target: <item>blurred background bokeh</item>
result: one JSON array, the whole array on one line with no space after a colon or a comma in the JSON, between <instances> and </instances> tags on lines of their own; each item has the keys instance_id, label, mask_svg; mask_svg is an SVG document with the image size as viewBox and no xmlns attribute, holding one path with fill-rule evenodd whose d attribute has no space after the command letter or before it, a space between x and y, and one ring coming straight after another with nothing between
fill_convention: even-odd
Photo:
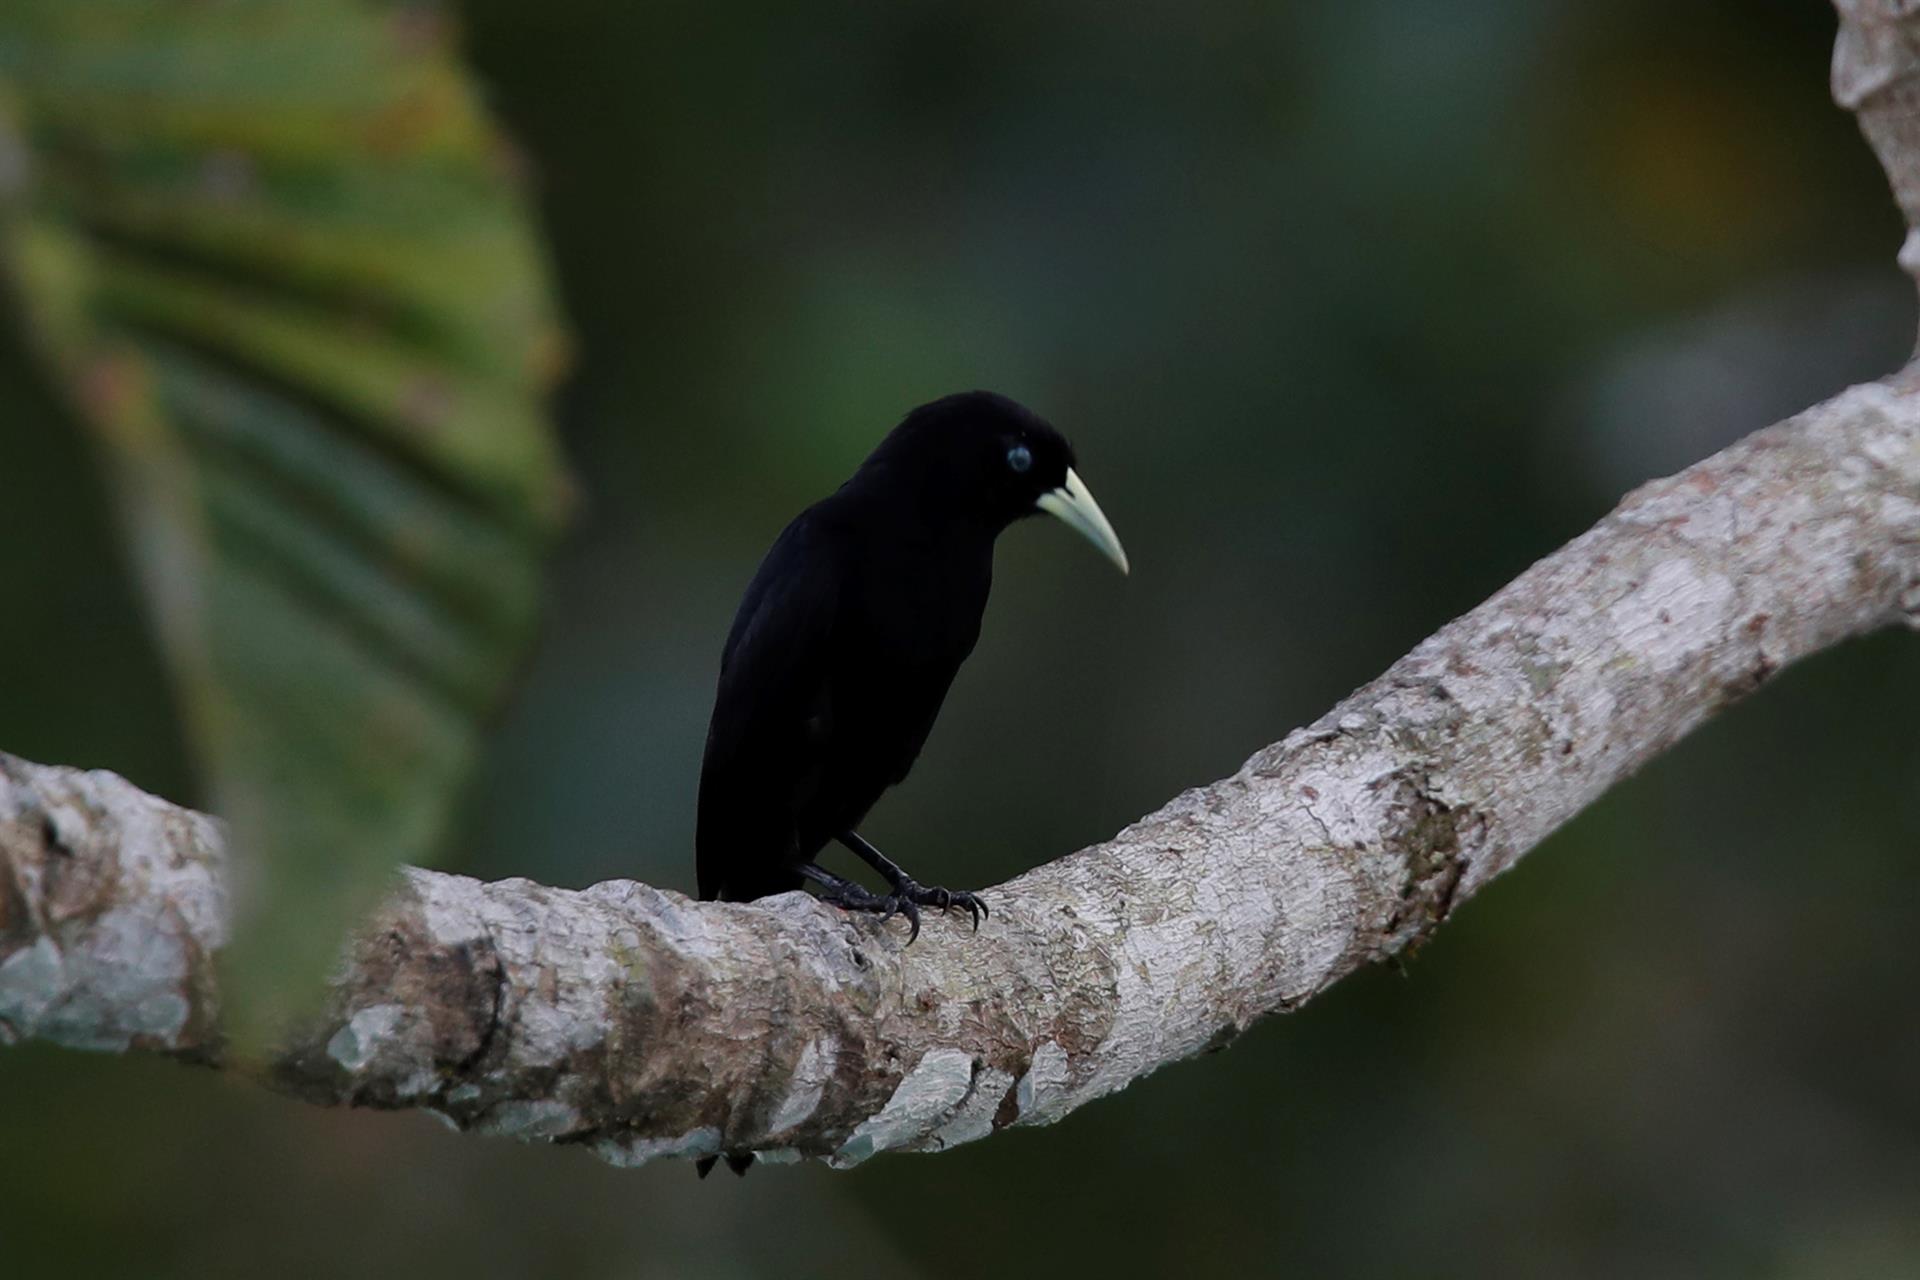
<instances>
[{"instance_id":1,"label":"blurred background bokeh","mask_svg":"<svg viewBox=\"0 0 1920 1280\"><path fill-rule=\"evenodd\" d=\"M573 523L552 557L536 649L486 744L441 865L575 886L619 876L690 890L693 790L720 638L760 552L794 510L835 485L907 406L983 385L1026 400L1075 436L1086 474L1135 558L1128 581L1059 529L1023 526L1004 540L986 631L910 784L881 804L867 833L949 883L984 884L1097 839L1301 724L1604 512L1622 492L1905 358L1915 326L1898 216L1853 121L1826 97L1834 16L1821 0L1501 0L950 5L468 0L456 14L486 101L516 139L574 352L556 407L577 491ZM1312 1007L1041 1130L1011 1132L939 1157L886 1156L847 1174L807 1165L697 1183L684 1163L621 1173L579 1152L452 1136L422 1117L316 1111L183 1066L27 1047L0 1051L0 1269L13 1276L953 1276L1281 1271L1312 1276L1891 1276L1920 1274L1920 1060L1908 902L1920 839L1920 660L1911 637L1881 636L1793 670L1615 792L1459 913L1403 971L1359 974ZM99 465L15 324L0 351L0 748L39 761L109 767L182 802L206 801Z\"/></svg>"}]
</instances>

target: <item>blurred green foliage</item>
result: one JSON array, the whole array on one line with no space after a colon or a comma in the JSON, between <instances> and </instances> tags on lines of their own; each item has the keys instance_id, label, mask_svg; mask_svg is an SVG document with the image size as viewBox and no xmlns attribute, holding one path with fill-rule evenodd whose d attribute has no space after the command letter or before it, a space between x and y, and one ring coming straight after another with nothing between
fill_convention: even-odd
<instances>
[{"instance_id":1,"label":"blurred green foliage","mask_svg":"<svg viewBox=\"0 0 1920 1280\"><path fill-rule=\"evenodd\" d=\"M121 523L178 687L183 716L211 802L229 818L253 875L228 989L242 1035L314 981L396 863L430 859L473 758L477 734L519 659L536 601L538 559L562 502L556 446L542 404L558 350L542 268L509 161L427 10L340 0L199 4L13 0L0 18L0 76L15 172L0 234L11 294L27 318L31 342L114 478Z\"/></svg>"},{"instance_id":2,"label":"blurred green foliage","mask_svg":"<svg viewBox=\"0 0 1920 1280\"><path fill-rule=\"evenodd\" d=\"M1102 836L1306 720L1605 511L1622 491L1906 357L1915 325L1910 286L1893 267L1902 224L1854 124L1825 98L1832 12L1817 0L1474 0L1111 6L1075 0L976 6L469 0L470 57L527 154L579 359L559 403L585 516L555 564L542 648L488 756L458 844L471 871L577 884L613 875L690 888L692 793L720 636L761 550L796 508L836 483L908 404L970 384L1017 394L1068 429L1137 566L1123 582L1058 529L1020 528L1005 541L985 633L913 778L874 814L875 841L956 883L984 883ZM621 1173L577 1153L450 1137L422 1118L318 1113L201 1072L36 1049L0 1054L0 1237L29 1274L670 1276L1188 1274L1879 1277L1920 1271L1920 1058L1903 898L1920 835L1920 745L1900 710L1920 699L1912 638L1887 635L1790 672L1614 794L1467 907L1400 976L1382 971L1050 1128L838 1174L810 1165L697 1184L683 1164ZM15 361L0 360L0 522L34 557L0 557L1 669L0 745L34 758L107 765L180 795L152 659L137 643L95 480Z\"/></svg>"}]
</instances>

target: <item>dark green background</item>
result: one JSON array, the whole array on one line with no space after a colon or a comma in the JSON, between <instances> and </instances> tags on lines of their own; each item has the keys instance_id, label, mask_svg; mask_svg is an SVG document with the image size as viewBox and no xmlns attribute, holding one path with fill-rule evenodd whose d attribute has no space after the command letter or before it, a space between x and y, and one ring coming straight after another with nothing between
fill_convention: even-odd
<instances>
[{"instance_id":1,"label":"dark green background","mask_svg":"<svg viewBox=\"0 0 1920 1280\"><path fill-rule=\"evenodd\" d=\"M1024 525L1005 540L986 633L914 778L869 824L881 847L951 883L986 883L1101 837L1303 722L1602 513L1625 489L1904 358L1915 325L1897 215L1854 124L1825 97L1833 15L1818 0L1450 0L1446 3L715 4L708 0L472 0L465 9L475 63L529 157L579 358L560 410L585 507L553 570L549 625L471 799L452 866L574 885L619 875L690 889L692 793L719 640L756 557L791 512L836 483L908 405L975 384L1022 397L1068 430L1137 567L1125 581L1060 529ZM1042 1130L1013 1132L942 1157L883 1157L848 1175L811 1165L698 1184L683 1163L620 1173L578 1153L451 1137L425 1118L319 1112L176 1065L28 1048L0 1052L0 1255L9 1274L730 1276L1275 1272L1319 1276L1886 1276L1920 1271L1920 1056L1909 904L1920 837L1920 653L1889 635L1794 670L1616 792L1469 906L1405 972L1362 974L1313 1007ZM97 478L12 342L0 354L0 747L33 759L109 767L184 801L196 792Z\"/></svg>"}]
</instances>

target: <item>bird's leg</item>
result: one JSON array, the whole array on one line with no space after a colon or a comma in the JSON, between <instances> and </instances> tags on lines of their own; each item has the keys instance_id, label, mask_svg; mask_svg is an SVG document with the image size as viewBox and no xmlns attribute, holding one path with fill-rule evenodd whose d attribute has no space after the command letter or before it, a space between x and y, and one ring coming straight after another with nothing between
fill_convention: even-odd
<instances>
[{"instance_id":1,"label":"bird's leg","mask_svg":"<svg viewBox=\"0 0 1920 1280\"><path fill-rule=\"evenodd\" d=\"M982 918L989 914L986 904L978 895L968 891L954 891L939 887L922 886L857 832L849 829L835 837L839 842L866 862L888 881L896 896L919 905L932 906L943 910L958 907L968 911L976 931Z\"/></svg>"},{"instance_id":2,"label":"bird's leg","mask_svg":"<svg viewBox=\"0 0 1920 1280\"><path fill-rule=\"evenodd\" d=\"M902 914L910 921L911 930L908 945L917 939L920 928L918 905L911 897L897 891L884 895L876 894L856 882L843 878L812 863L802 863L797 869L802 877L821 886L820 900L845 910L880 914L883 921L896 914Z\"/></svg>"}]
</instances>

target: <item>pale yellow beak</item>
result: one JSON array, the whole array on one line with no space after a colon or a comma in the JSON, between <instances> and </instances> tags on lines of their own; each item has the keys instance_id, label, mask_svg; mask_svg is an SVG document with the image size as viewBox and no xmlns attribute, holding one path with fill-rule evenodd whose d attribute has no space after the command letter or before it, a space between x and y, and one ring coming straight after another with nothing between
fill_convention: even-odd
<instances>
[{"instance_id":1,"label":"pale yellow beak","mask_svg":"<svg viewBox=\"0 0 1920 1280\"><path fill-rule=\"evenodd\" d=\"M1042 495L1037 501L1038 507L1061 520L1083 536L1097 548L1125 574L1129 573L1129 561L1115 531L1084 482L1073 469L1069 468L1063 485Z\"/></svg>"}]
</instances>

